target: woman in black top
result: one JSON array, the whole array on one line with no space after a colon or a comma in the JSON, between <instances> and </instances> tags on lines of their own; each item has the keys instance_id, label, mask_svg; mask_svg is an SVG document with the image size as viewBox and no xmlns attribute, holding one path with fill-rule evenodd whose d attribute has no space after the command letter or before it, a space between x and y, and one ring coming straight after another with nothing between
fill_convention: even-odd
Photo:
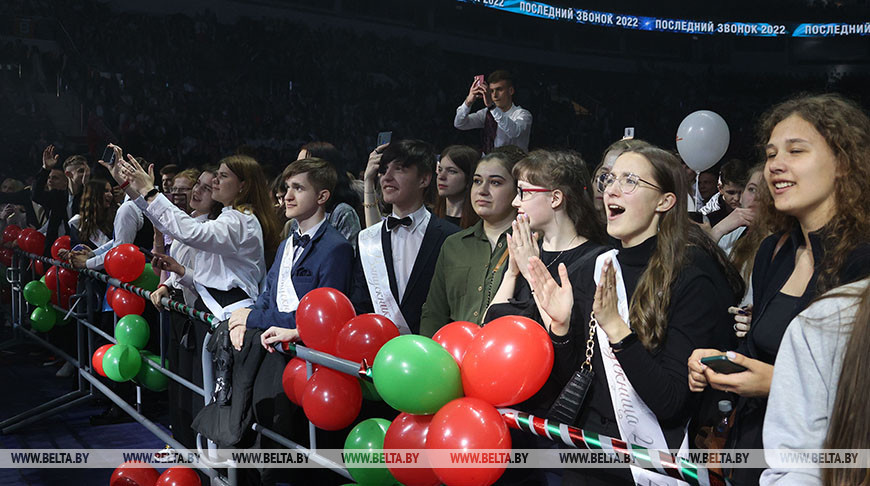
<instances>
[{"instance_id":1,"label":"woman in black top","mask_svg":"<svg viewBox=\"0 0 870 486\"><path fill-rule=\"evenodd\" d=\"M861 279L870 273L870 201L867 197L870 181L870 119L857 105L835 94L792 99L774 107L763 117L760 132L766 154L764 177L768 189L759 205L760 216L772 222L773 235L762 242L757 254L752 278L753 292L752 324L745 342L734 352L728 353L730 359L748 368L745 372L726 375L718 374L699 363L702 357L723 354L717 349L697 349L688 361L690 389L697 392L708 386L739 395L734 425L729 435L728 446L733 448L762 449L762 428L776 355L787 326L816 296L834 287ZM733 484L757 484L761 469L733 469L731 476Z\"/></svg>"},{"instance_id":2,"label":"woman in black top","mask_svg":"<svg viewBox=\"0 0 870 486\"><path fill-rule=\"evenodd\" d=\"M617 240L617 250L601 255L581 270L582 279L568 280L566 270L560 264L561 286L552 279L540 259L531 259L532 285L538 303L552 322L550 329L554 342L575 348L578 358L586 350L591 312L596 320L592 366L595 374L576 423L580 428L655 449L679 449L687 443L686 427L698 404L685 385L687 371L682 364L699 344L716 345L727 342L731 322L726 309L743 293L740 278L723 253L687 218L685 181L679 162L672 154L644 143L619 155L610 173L600 179L606 211L608 233ZM612 468L608 469L567 469L563 485L646 484L645 473L659 484L677 484L673 479L633 469ZM593 281L599 267L600 285Z\"/></svg>"},{"instance_id":3,"label":"woman in black top","mask_svg":"<svg viewBox=\"0 0 870 486\"><path fill-rule=\"evenodd\" d=\"M565 266L569 278L579 279L582 264L607 249L603 244L606 237L603 227L594 215L594 204L589 190L590 179L583 160L575 152L554 152L539 150L531 153L515 165L512 172L517 181L518 193L513 202L518 211L517 219L512 225L512 234L508 236L509 266L487 312L484 323L506 315L518 315L528 317L548 327L549 323L539 310L528 282L528 261L531 256L538 256L554 278L558 278L557 265ZM550 378L541 391L517 408L540 415L545 413L575 368L558 365L563 362L573 363L574 348L556 346L556 364Z\"/></svg>"}]
</instances>

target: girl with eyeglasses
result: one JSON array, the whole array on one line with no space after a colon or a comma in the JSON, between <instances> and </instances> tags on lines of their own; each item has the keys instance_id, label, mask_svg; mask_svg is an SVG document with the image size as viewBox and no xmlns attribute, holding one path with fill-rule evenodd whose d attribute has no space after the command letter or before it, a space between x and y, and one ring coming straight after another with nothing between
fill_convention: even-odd
<instances>
[{"instance_id":1,"label":"girl with eyeglasses","mask_svg":"<svg viewBox=\"0 0 870 486\"><path fill-rule=\"evenodd\" d=\"M557 350L563 346L574 350L574 370L578 369L588 346L592 346L592 383L579 412L578 427L653 449L680 449L688 447L687 424L697 408L697 399L686 387L687 371L681 364L701 342L716 346L728 342L730 327L728 308L742 293L742 281L725 256L700 229L687 218L684 174L677 159L665 150L646 144L625 151L617 158L610 173L599 180L607 217L607 233L616 240L616 248L588 261L572 279L565 265L559 264L559 282L541 258L532 257L529 268L531 287ZM642 483L677 484L674 480L639 469L566 469L562 485L602 485Z\"/></svg>"}]
</instances>

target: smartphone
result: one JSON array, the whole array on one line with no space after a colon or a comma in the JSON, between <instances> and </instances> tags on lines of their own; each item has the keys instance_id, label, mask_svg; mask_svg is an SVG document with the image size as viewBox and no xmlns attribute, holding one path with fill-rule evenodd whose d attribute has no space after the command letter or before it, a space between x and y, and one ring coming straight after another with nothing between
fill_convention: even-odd
<instances>
[{"instance_id":1,"label":"smartphone","mask_svg":"<svg viewBox=\"0 0 870 486\"><path fill-rule=\"evenodd\" d=\"M485 81L485 77L483 74L479 74L474 77L475 81L475 85L478 86L483 85Z\"/></svg>"},{"instance_id":2,"label":"smartphone","mask_svg":"<svg viewBox=\"0 0 870 486\"><path fill-rule=\"evenodd\" d=\"M102 160L111 166L115 163L115 152L111 147L107 145L103 152L102 158L99 160Z\"/></svg>"},{"instance_id":3,"label":"smartphone","mask_svg":"<svg viewBox=\"0 0 870 486\"><path fill-rule=\"evenodd\" d=\"M701 359L701 363L707 366L717 373L726 374L739 373L747 370L747 368L731 361L724 355L717 356L709 356Z\"/></svg>"},{"instance_id":4,"label":"smartphone","mask_svg":"<svg viewBox=\"0 0 870 486\"><path fill-rule=\"evenodd\" d=\"M387 131L385 132L380 132L378 133L377 142L377 146L379 146L390 143L391 141L393 131Z\"/></svg>"},{"instance_id":5,"label":"smartphone","mask_svg":"<svg viewBox=\"0 0 870 486\"><path fill-rule=\"evenodd\" d=\"M624 130L624 134L623 139L633 139L635 136L635 128L633 127L625 127Z\"/></svg>"}]
</instances>

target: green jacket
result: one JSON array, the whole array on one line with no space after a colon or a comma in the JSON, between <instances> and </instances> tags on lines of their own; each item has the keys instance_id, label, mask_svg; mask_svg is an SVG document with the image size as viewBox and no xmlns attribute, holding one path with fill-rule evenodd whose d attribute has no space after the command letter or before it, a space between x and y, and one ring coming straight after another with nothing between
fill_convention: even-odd
<instances>
[{"instance_id":1,"label":"green jacket","mask_svg":"<svg viewBox=\"0 0 870 486\"><path fill-rule=\"evenodd\" d=\"M482 221L478 221L475 225L449 236L441 247L426 301L423 306L420 328L420 334L431 337L444 325L457 321L466 321L481 325L490 301L498 289L505 269L508 265L506 236L510 229L501 234L493 250L484 231Z\"/></svg>"}]
</instances>

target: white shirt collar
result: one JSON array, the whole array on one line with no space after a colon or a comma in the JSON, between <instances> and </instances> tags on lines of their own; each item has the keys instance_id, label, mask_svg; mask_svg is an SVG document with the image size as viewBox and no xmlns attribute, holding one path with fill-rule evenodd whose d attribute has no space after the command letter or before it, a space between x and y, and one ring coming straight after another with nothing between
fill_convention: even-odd
<instances>
[{"instance_id":1,"label":"white shirt collar","mask_svg":"<svg viewBox=\"0 0 870 486\"><path fill-rule=\"evenodd\" d=\"M413 231L417 229L420 224L428 220L430 214L428 210L424 204L419 209L408 215L407 216L411 218L412 222L411 226L407 227L408 231ZM394 212L390 215L395 218L399 218Z\"/></svg>"},{"instance_id":2,"label":"white shirt collar","mask_svg":"<svg viewBox=\"0 0 870 486\"><path fill-rule=\"evenodd\" d=\"M301 235L308 235L312 239L316 233L322 225L326 222L325 216L323 219ZM299 226L297 221L294 231L299 231Z\"/></svg>"}]
</instances>

